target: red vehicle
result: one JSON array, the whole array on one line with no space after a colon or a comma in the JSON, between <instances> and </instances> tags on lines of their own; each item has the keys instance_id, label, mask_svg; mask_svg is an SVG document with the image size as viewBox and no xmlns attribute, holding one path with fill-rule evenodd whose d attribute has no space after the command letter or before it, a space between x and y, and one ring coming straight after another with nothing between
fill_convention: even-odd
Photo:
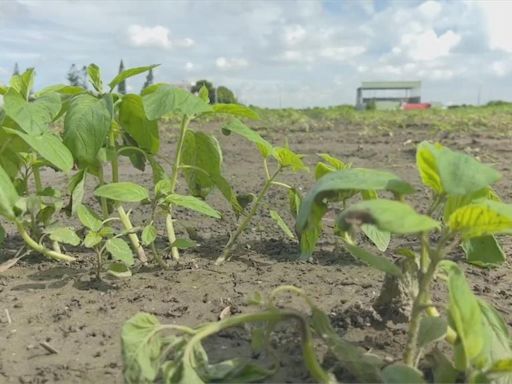
<instances>
[{"instance_id":1,"label":"red vehicle","mask_svg":"<svg viewBox=\"0 0 512 384\"><path fill-rule=\"evenodd\" d=\"M429 103L404 103L401 105L401 109L406 110L425 110L431 108L431 104Z\"/></svg>"}]
</instances>

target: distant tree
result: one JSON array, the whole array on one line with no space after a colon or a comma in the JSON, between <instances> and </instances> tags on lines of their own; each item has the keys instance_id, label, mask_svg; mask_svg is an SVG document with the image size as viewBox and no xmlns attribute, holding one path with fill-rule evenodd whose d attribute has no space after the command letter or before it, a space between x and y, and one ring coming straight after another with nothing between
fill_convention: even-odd
<instances>
[{"instance_id":1,"label":"distant tree","mask_svg":"<svg viewBox=\"0 0 512 384\"><path fill-rule=\"evenodd\" d=\"M126 93L126 80L122 80L118 85L118 92L121 94L125 95ZM119 69L119 73L123 72L124 70L124 64L122 59L120 62Z\"/></svg>"},{"instance_id":2,"label":"distant tree","mask_svg":"<svg viewBox=\"0 0 512 384\"><path fill-rule=\"evenodd\" d=\"M81 70L80 72L79 79L79 85L84 88L87 89L88 87L88 80L87 67L84 65Z\"/></svg>"},{"instance_id":3,"label":"distant tree","mask_svg":"<svg viewBox=\"0 0 512 384\"><path fill-rule=\"evenodd\" d=\"M150 69L147 74L146 79L144 85L143 83L142 91L153 84L154 78L152 69Z\"/></svg>"},{"instance_id":4,"label":"distant tree","mask_svg":"<svg viewBox=\"0 0 512 384\"><path fill-rule=\"evenodd\" d=\"M217 89L217 95L216 102L219 103L229 104L233 104L237 103L237 100L234 94L231 90L224 86L219 86Z\"/></svg>"},{"instance_id":5,"label":"distant tree","mask_svg":"<svg viewBox=\"0 0 512 384\"><path fill-rule=\"evenodd\" d=\"M75 64L72 64L69 70L67 75L67 79L70 85L73 86L80 86L80 75L78 70L77 69Z\"/></svg>"},{"instance_id":6,"label":"distant tree","mask_svg":"<svg viewBox=\"0 0 512 384\"><path fill-rule=\"evenodd\" d=\"M202 86L206 87L208 91L208 95L209 99L212 104L215 103L216 98L215 97L215 89L212 83L206 80L199 80L191 87L190 91L194 94L198 94Z\"/></svg>"},{"instance_id":7,"label":"distant tree","mask_svg":"<svg viewBox=\"0 0 512 384\"><path fill-rule=\"evenodd\" d=\"M13 75L13 76L15 75L19 75L19 69L17 61L14 66Z\"/></svg>"}]
</instances>

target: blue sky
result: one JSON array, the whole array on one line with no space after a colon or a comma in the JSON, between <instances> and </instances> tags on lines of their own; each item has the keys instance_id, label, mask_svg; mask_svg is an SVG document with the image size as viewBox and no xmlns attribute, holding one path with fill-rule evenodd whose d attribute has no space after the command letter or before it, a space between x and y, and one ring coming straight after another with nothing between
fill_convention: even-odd
<instances>
[{"instance_id":1,"label":"blue sky","mask_svg":"<svg viewBox=\"0 0 512 384\"><path fill-rule=\"evenodd\" d=\"M161 63L154 80L176 83L188 83L204 78L233 89L243 102L264 106L320 106L355 102L355 88L364 80L423 80L423 100L450 103L476 103L479 92L482 101L497 99L512 100L512 29L509 25L512 14L512 0L439 1L347 0L303 1L239 0L211 1L203 0L175 1L0 0L0 82L7 83L16 61L22 69L35 66L37 73L36 88L65 81L66 74L72 63L82 66L94 62L101 66L107 81L116 74L121 57L127 67ZM139 92L143 79L129 80L129 89Z\"/></svg>"}]
</instances>

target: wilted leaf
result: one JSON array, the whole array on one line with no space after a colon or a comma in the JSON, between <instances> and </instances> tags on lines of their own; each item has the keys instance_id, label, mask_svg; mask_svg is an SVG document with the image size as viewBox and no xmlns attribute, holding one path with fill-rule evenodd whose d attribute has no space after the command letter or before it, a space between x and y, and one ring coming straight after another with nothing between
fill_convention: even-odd
<instances>
[{"instance_id":1,"label":"wilted leaf","mask_svg":"<svg viewBox=\"0 0 512 384\"><path fill-rule=\"evenodd\" d=\"M270 216L283 232L291 239L295 239L295 235L293 233L281 217L278 212L274 210L270 210Z\"/></svg>"}]
</instances>

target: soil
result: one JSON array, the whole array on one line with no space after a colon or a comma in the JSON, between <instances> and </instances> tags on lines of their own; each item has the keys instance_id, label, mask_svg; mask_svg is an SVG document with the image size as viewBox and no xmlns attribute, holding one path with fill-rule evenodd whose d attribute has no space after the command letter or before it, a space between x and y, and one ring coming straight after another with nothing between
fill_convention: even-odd
<instances>
[{"instance_id":1,"label":"soil","mask_svg":"<svg viewBox=\"0 0 512 384\"><path fill-rule=\"evenodd\" d=\"M401 356L404 340L405 324L383 321L370 309L383 282L383 275L359 263L337 246L328 224L311 263L296 262L297 245L280 232L265 209L261 211L241 241L232 260L218 267L212 263L221 251L234 218L229 214L220 222L178 209L177 217L196 229L199 247L185 251L179 264L173 263L168 271L153 267L139 267L130 279L105 278L100 284L94 280L93 255L83 249L67 249L68 253L78 258L77 262L68 265L44 260L38 255L27 257L0 276L0 383L122 383L122 367L120 337L122 323L139 311L153 313L164 323L193 325L216 320L223 309L230 305L232 313L248 311L245 300L254 291L268 292L279 285L290 284L300 287L330 316L335 327L344 338L390 360ZM507 201L511 198L510 172L512 140L508 135L488 132L459 133L433 132L427 128L417 127L389 132L370 132L341 124L332 128L317 127L309 132L290 130L279 132L261 128L260 133L275 144L283 144L286 135L291 148L306 155L305 160L312 168L317 160L316 153L328 153L360 167L370 167L390 170L412 183L419 191L410 200L420 211L426 208L428 194L421 185L414 165L415 145L423 139L435 139L450 147L477 155L482 161L493 164L505 176L497 186L498 193ZM226 175L239 192L257 192L262 185L263 170L258 152L253 145L234 135L224 137L213 122L204 129L216 132L223 148ZM509 308L512 303L510 265L506 264L496 269L485 270L464 266L473 290L497 307L510 325L512 318ZM302 364L296 336L292 331L278 332L277 346L282 359L280 370L271 382L312 382ZM213 359L225 356L249 355L248 337L239 330L210 340L208 350ZM151 171L139 172L123 161L121 178L151 186ZM287 212L287 195L278 187L270 191L267 202L280 211ZM310 174L284 175L281 179L307 191L313 182ZM0 262L12 257L21 244L20 240L11 230ZM175 137L172 131L166 136L163 155L171 160ZM44 174L44 183L65 186L65 179L49 171ZM228 208L217 192L208 201L226 212ZM409 240L397 239L392 242L391 249ZM442 299L445 291L437 287L435 297ZM504 251L512 251L511 242L504 240ZM54 354L43 347L43 343L56 350ZM163 236L158 243L161 248L166 247ZM284 213L283 217L291 224L291 217ZM325 366L333 363L326 357ZM135 215L134 222L144 215Z\"/></svg>"}]
</instances>

